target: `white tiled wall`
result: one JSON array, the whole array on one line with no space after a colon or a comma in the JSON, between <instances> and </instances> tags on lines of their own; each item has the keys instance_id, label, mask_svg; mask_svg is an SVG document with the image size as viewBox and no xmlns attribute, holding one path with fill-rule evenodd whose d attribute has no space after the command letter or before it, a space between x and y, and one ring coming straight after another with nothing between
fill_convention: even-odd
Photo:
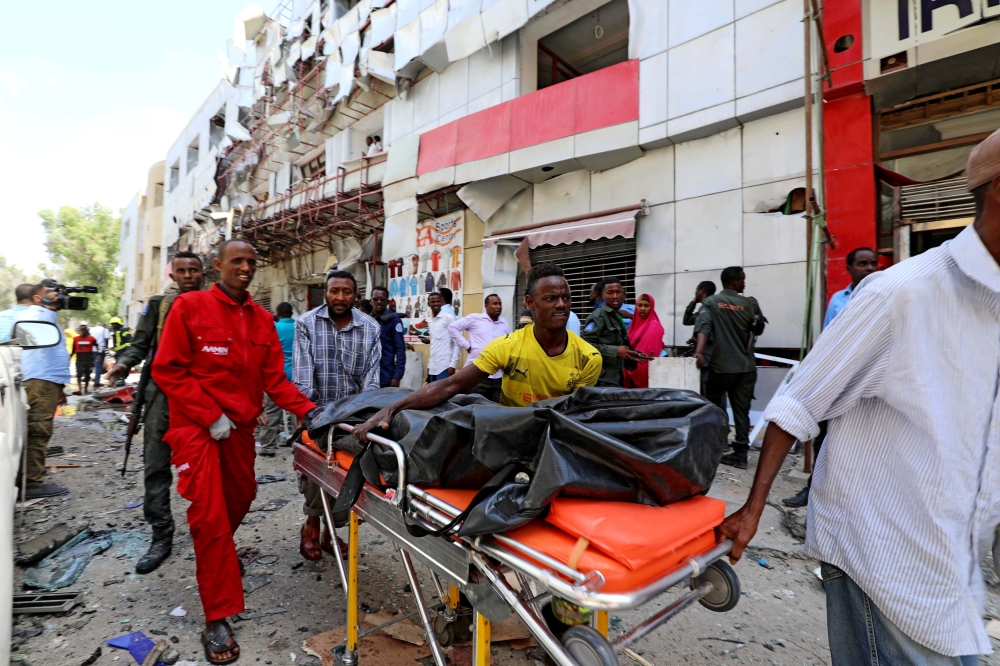
<instances>
[{"instance_id":1,"label":"white tiled wall","mask_svg":"<svg viewBox=\"0 0 1000 666\"><path fill-rule=\"evenodd\" d=\"M626 205L626 199L645 198L652 204L649 216L640 217L637 229L636 293L646 289L656 297L658 311L667 331L667 344L684 344L693 330L682 325L682 314L699 282L710 279L721 289L719 274L729 265L744 265L748 278L747 294L757 298L771 323L760 342L761 347L797 347L800 339L805 296L806 224L801 215L788 216L763 212L781 206L791 190L804 185L804 113L801 109L750 122L744 126L648 153L640 160L591 176L591 208L596 211Z\"/></svg>"},{"instance_id":2,"label":"white tiled wall","mask_svg":"<svg viewBox=\"0 0 1000 666\"><path fill-rule=\"evenodd\" d=\"M518 35L512 34L466 58L452 63L440 74L430 71L410 90L405 99L398 97L387 103L391 119L384 138L391 143L412 134L426 131L516 97L520 93Z\"/></svg>"},{"instance_id":3,"label":"white tiled wall","mask_svg":"<svg viewBox=\"0 0 1000 666\"><path fill-rule=\"evenodd\" d=\"M656 127L665 118L671 122L657 131L679 141L695 138L794 106L803 94L802 3L794 0L668 0L668 44L656 52L650 46L654 40L646 39L642 46L640 73L642 88L640 99L640 128ZM665 110L653 102L663 97L668 99ZM641 4L662 3L666 0L642 0ZM656 132L648 132L649 141L654 141Z\"/></svg>"},{"instance_id":4,"label":"white tiled wall","mask_svg":"<svg viewBox=\"0 0 1000 666\"><path fill-rule=\"evenodd\" d=\"M659 31L635 30L642 38L631 55L640 58L639 122L606 130L626 131L647 149L664 144L623 165L608 169L585 162L575 149L567 153L554 178L537 182L506 203L489 222L490 232L647 201L651 211L637 225L637 290L654 294L669 344L682 344L692 333L680 320L698 282L709 279L719 284L719 272L728 265L744 265L748 276L747 293L758 298L771 323L760 344L764 347L798 346L804 301L805 223L801 217L766 213L780 206L790 191L804 183L804 141L802 99L802 8L800 0L630 0L635 20L658 22ZM418 82L407 97L389 102L389 142L432 128L509 100L521 93L518 34L514 34ZM504 172L502 166L484 160L456 169L456 183ZM537 167L527 149L513 152L506 169L517 171ZM545 149L549 163L556 158L556 141ZM562 141L574 146L583 139L577 136Z\"/></svg>"}]
</instances>

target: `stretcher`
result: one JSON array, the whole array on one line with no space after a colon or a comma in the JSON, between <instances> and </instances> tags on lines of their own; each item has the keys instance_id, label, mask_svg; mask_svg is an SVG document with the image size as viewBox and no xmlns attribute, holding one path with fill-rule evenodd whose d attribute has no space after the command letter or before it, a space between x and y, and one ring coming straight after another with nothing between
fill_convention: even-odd
<instances>
[{"instance_id":1,"label":"stretcher","mask_svg":"<svg viewBox=\"0 0 1000 666\"><path fill-rule=\"evenodd\" d=\"M396 486L384 490L366 483L347 520L347 561L336 546L333 550L347 603L346 643L335 650L338 664L358 664L358 639L387 625L363 632L358 624L358 526L361 519L389 539L398 550L418 609L405 617L419 616L436 665L446 666L443 648L454 634L460 591L473 603L473 666L490 665L490 621L515 613L555 664L562 666L617 666L619 653L696 602L713 611L724 612L734 608L740 597L738 577L724 558L732 548L731 540L718 541L713 530L724 518L725 502L699 495L664 507L573 498L556 498L545 517L503 534L457 538L456 527L442 536L413 536L406 523L435 531L454 521L476 493L471 490L420 488L406 483L405 451L396 442L369 433L371 442L394 453L399 471ZM327 454L306 436L294 448L294 467L322 489L321 497L327 525L334 525L328 495L337 498L354 457L333 447L334 427L328 432ZM636 609L679 586L688 590L642 623L611 641L609 637L609 612ZM573 626L556 638L543 616L543 606L555 598L593 611L591 626ZM413 558L429 567L438 600L426 604L414 567ZM335 428L351 432L352 426L339 423Z\"/></svg>"}]
</instances>

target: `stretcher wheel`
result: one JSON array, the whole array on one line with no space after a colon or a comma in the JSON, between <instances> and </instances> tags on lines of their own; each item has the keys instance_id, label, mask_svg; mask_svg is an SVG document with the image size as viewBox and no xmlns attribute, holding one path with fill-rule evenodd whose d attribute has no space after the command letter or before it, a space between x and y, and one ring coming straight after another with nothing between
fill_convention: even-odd
<instances>
[{"instance_id":1,"label":"stretcher wheel","mask_svg":"<svg viewBox=\"0 0 1000 666\"><path fill-rule=\"evenodd\" d=\"M435 620L434 625L435 633L440 645L443 647L451 646L455 640L455 621L448 622L443 613L439 612Z\"/></svg>"},{"instance_id":2,"label":"stretcher wheel","mask_svg":"<svg viewBox=\"0 0 1000 666\"><path fill-rule=\"evenodd\" d=\"M619 666L619 662L612 646L603 635L592 627L580 625L567 629L562 638L561 642L574 660L581 666Z\"/></svg>"},{"instance_id":3,"label":"stretcher wheel","mask_svg":"<svg viewBox=\"0 0 1000 666\"><path fill-rule=\"evenodd\" d=\"M732 567L726 561L718 560L707 567L704 573L693 581L693 587L697 587L706 581L712 584L713 590L700 599L699 603L708 609L717 612L727 612L736 606L740 597L740 585L738 577Z\"/></svg>"}]
</instances>

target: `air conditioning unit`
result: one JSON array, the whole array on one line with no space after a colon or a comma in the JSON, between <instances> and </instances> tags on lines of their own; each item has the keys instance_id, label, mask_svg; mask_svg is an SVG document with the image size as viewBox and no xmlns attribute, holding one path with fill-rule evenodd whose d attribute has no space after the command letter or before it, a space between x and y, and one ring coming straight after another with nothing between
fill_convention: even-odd
<instances>
[{"instance_id":1,"label":"air conditioning unit","mask_svg":"<svg viewBox=\"0 0 1000 666\"><path fill-rule=\"evenodd\" d=\"M912 223L931 222L953 219L970 218L975 216L975 206L974 197L967 190L967 178L963 176L929 183L901 186L900 191L901 219Z\"/></svg>"}]
</instances>

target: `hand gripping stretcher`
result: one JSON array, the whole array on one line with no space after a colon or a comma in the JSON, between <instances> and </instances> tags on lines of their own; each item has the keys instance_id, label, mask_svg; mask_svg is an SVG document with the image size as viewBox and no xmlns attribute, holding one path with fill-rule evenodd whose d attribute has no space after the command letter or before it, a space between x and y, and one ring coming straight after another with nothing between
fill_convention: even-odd
<instances>
[{"instance_id":1,"label":"hand gripping stretcher","mask_svg":"<svg viewBox=\"0 0 1000 666\"><path fill-rule=\"evenodd\" d=\"M369 433L369 440L394 452L399 470L397 487L384 491L367 483L349 515L347 562L335 546L333 550L347 599L347 638L344 646L336 649L338 663L358 664L358 639L387 625L361 632L358 621L358 533L359 517L392 541L399 550L418 610L393 622L419 614L436 665L446 666L442 646L453 635L460 589L473 604L473 666L490 665L490 622L485 615L514 612L557 666L618 666L617 654L697 601L710 610L724 612L734 608L740 596L738 577L723 559L733 547L730 540L717 541L713 530L724 518L725 502L700 495L663 507L572 498L556 498L546 517L502 534L470 537L410 535L402 510L407 506L409 522L433 531L449 524L469 503L476 491L438 488L423 489L406 483L404 450L395 442ZM327 453L323 453L306 435L294 448L294 467L322 489L321 497L327 525L334 526L328 495L338 496L354 457L333 448L334 428L329 429ZM680 584L690 590L638 626L612 641L608 639L609 612L638 608ZM542 616L542 608L553 596L593 611L593 625L568 628L561 641L553 635ZM411 558L415 557L429 567L439 600L426 606ZM335 428L350 432L354 427L342 423Z\"/></svg>"}]
</instances>

